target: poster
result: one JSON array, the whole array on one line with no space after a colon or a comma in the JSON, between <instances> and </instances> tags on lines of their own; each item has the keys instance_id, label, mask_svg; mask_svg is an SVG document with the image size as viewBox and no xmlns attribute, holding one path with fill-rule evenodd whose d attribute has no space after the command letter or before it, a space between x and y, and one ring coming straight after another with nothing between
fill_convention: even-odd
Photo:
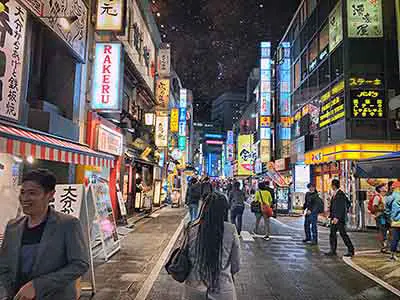
<instances>
[{"instance_id":1,"label":"poster","mask_svg":"<svg viewBox=\"0 0 400 300\"><path fill-rule=\"evenodd\" d=\"M253 137L252 135L239 135L238 140L238 176L248 176L252 175L253 167L253 157L252 153Z\"/></svg>"},{"instance_id":2,"label":"poster","mask_svg":"<svg viewBox=\"0 0 400 300\"><path fill-rule=\"evenodd\" d=\"M156 119L156 126L155 131L156 129L155 138L155 143L157 147L168 147L168 117L166 116L157 116Z\"/></svg>"},{"instance_id":3,"label":"poster","mask_svg":"<svg viewBox=\"0 0 400 300\"><path fill-rule=\"evenodd\" d=\"M56 191L53 199L50 204L55 210L75 217L80 219L81 208L82 206L82 202L84 198L84 186L80 184L69 184L65 185L56 185Z\"/></svg>"},{"instance_id":4,"label":"poster","mask_svg":"<svg viewBox=\"0 0 400 300\"><path fill-rule=\"evenodd\" d=\"M90 196L95 207L96 213L96 217L94 221L95 225L98 230L103 248L104 255L107 260L110 257L120 249L120 245L113 213L110 194L109 188L107 183L100 183L96 184L92 184L90 187Z\"/></svg>"},{"instance_id":5,"label":"poster","mask_svg":"<svg viewBox=\"0 0 400 300\"><path fill-rule=\"evenodd\" d=\"M343 39L343 27L342 8L342 4L340 0L335 7L331 12L329 16L329 52L333 52Z\"/></svg>"},{"instance_id":6,"label":"poster","mask_svg":"<svg viewBox=\"0 0 400 300\"><path fill-rule=\"evenodd\" d=\"M0 45L0 116L16 120L19 120L19 115L22 80L22 72L24 64L24 56L25 42L27 11L15 0L8 2L4 2L4 9L1 13L1 19L0 34L1 34Z\"/></svg>"},{"instance_id":7,"label":"poster","mask_svg":"<svg viewBox=\"0 0 400 300\"><path fill-rule=\"evenodd\" d=\"M179 109L175 108L174 107L171 111L170 122L170 131L173 133L177 133L179 130Z\"/></svg>"},{"instance_id":8,"label":"poster","mask_svg":"<svg viewBox=\"0 0 400 300\"><path fill-rule=\"evenodd\" d=\"M382 4L382 0L348 0L347 3L348 27L348 36L351 38L378 38L383 37L383 23Z\"/></svg>"}]
</instances>

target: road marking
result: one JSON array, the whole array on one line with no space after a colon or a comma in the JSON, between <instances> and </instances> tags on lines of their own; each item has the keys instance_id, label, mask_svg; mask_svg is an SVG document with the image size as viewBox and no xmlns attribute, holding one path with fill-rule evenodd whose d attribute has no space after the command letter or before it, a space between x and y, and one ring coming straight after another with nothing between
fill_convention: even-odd
<instances>
[{"instance_id":1,"label":"road marking","mask_svg":"<svg viewBox=\"0 0 400 300\"><path fill-rule=\"evenodd\" d=\"M381 279L370 273L361 267L354 263L353 262L351 258L347 257L343 257L343 261L348 265L359 272L363 275L369 278L388 290L392 292L394 294L400 297L400 290L397 289L391 285ZM359 252L355 255L359 254L358 255L365 253L363 252ZM370 251L366 251L364 252L371 253Z\"/></svg>"},{"instance_id":2,"label":"road marking","mask_svg":"<svg viewBox=\"0 0 400 300\"><path fill-rule=\"evenodd\" d=\"M187 221L187 217L188 216L184 217L173 236L157 262L153 269L136 296L134 300L145 300L150 292L155 282L169 255L175 244L185 225Z\"/></svg>"},{"instance_id":3,"label":"road marking","mask_svg":"<svg viewBox=\"0 0 400 300\"><path fill-rule=\"evenodd\" d=\"M154 213L149 216L152 218L156 218L160 216L160 213Z\"/></svg>"},{"instance_id":4,"label":"road marking","mask_svg":"<svg viewBox=\"0 0 400 300\"><path fill-rule=\"evenodd\" d=\"M282 222L275 218L271 218L271 221L277 223L283 227L296 231L303 231L303 229L302 228L294 227L288 225Z\"/></svg>"},{"instance_id":5,"label":"road marking","mask_svg":"<svg viewBox=\"0 0 400 300\"><path fill-rule=\"evenodd\" d=\"M294 238L291 236L283 236L271 235L270 238L273 239L289 240L291 240Z\"/></svg>"},{"instance_id":6,"label":"road marking","mask_svg":"<svg viewBox=\"0 0 400 300\"><path fill-rule=\"evenodd\" d=\"M242 231L241 234L242 240L248 242L246 241L254 242L254 239L252 235L247 231Z\"/></svg>"}]
</instances>

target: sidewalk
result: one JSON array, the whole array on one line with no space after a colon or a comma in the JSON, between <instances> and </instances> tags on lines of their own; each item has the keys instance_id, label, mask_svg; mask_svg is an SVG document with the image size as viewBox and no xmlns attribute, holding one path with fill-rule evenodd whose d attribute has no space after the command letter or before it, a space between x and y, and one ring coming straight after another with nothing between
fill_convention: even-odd
<instances>
[{"instance_id":1,"label":"sidewalk","mask_svg":"<svg viewBox=\"0 0 400 300\"><path fill-rule=\"evenodd\" d=\"M92 299L96 300L125 299L134 299L143 286L146 280L150 275L174 234L179 228L182 221L186 214L186 210L181 208L174 208L166 207L137 223L133 231L127 234L121 241L121 250L107 262L98 262L95 267L96 289L96 293L93 298L82 296L81 299L85 300Z\"/></svg>"},{"instance_id":2,"label":"sidewalk","mask_svg":"<svg viewBox=\"0 0 400 300\"><path fill-rule=\"evenodd\" d=\"M353 259L343 259L347 264L355 269L364 275L370 278L387 289L391 291L395 294L400 297L400 261L393 261L389 260L389 254L383 254L379 251L362 251L357 253Z\"/></svg>"}]
</instances>

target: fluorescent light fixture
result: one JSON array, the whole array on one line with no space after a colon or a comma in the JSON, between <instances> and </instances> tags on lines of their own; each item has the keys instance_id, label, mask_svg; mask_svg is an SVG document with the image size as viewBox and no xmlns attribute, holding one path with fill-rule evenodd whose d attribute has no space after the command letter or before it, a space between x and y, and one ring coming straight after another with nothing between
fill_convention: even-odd
<instances>
[{"instance_id":1,"label":"fluorescent light fixture","mask_svg":"<svg viewBox=\"0 0 400 300\"><path fill-rule=\"evenodd\" d=\"M28 156L27 159L26 159L29 164L33 164L34 162L34 158L32 156Z\"/></svg>"},{"instance_id":2,"label":"fluorescent light fixture","mask_svg":"<svg viewBox=\"0 0 400 300\"><path fill-rule=\"evenodd\" d=\"M22 163L23 161L23 159L17 156L13 156L14 161L17 163Z\"/></svg>"}]
</instances>

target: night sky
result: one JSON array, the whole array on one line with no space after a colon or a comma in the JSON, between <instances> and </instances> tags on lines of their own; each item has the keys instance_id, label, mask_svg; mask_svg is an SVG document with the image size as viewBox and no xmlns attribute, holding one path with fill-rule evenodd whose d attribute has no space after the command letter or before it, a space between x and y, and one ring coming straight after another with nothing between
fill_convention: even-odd
<instances>
[{"instance_id":1,"label":"night sky","mask_svg":"<svg viewBox=\"0 0 400 300\"><path fill-rule=\"evenodd\" d=\"M257 66L259 41L270 41L275 45L281 38L301 0L178 0L154 0L152 8L164 42L171 43L173 55L173 65L182 80L185 87L193 90L195 100L211 100L225 91L232 90L245 89L247 78L252 68Z\"/></svg>"}]
</instances>

